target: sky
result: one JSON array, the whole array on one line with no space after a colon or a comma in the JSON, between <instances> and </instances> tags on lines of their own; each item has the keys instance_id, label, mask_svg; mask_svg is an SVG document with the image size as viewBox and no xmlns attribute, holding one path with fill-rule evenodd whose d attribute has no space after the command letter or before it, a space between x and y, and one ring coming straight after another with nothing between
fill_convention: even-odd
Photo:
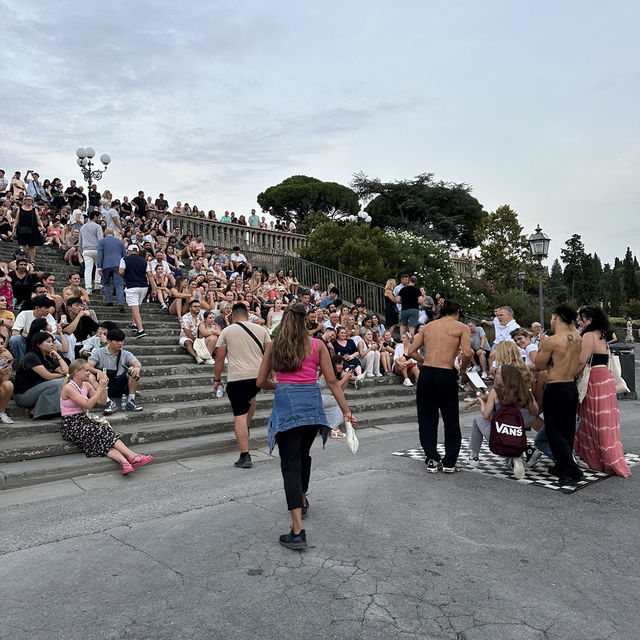
<instances>
[{"instance_id":1,"label":"sky","mask_svg":"<svg viewBox=\"0 0 640 640\"><path fill-rule=\"evenodd\" d=\"M98 186L120 196L163 192L172 205L178 200L204 208L248 214L260 192L297 173L348 185L356 171L391 182L431 171L438 180L467 183L488 212L508 203L516 212L527 236L539 225L551 238L550 259L557 258L566 239L579 232L588 252L597 252L605 263L640 244L640 155L640 3L634 1L556 0L491 0L319 1L249 0L86 2L0 0L3 18L2 81L0 104L0 167L7 171L35 169L44 177L81 180L74 150L90 145L113 160Z\"/></svg>"}]
</instances>

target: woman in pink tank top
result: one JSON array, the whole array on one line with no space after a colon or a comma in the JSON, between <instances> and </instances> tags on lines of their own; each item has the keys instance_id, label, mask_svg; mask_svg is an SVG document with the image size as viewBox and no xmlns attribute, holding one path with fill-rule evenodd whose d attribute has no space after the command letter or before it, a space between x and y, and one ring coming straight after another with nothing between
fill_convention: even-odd
<instances>
[{"instance_id":1,"label":"woman in pink tank top","mask_svg":"<svg viewBox=\"0 0 640 640\"><path fill-rule=\"evenodd\" d=\"M89 457L109 457L120 464L122 474L130 473L137 467L148 464L152 460L152 456L135 453L122 442L121 435L115 432L106 419L86 412L97 404L105 404L107 400L108 377L100 372L96 383L91 373L89 362L77 358L69 366L65 382L61 390L60 407L62 416L61 431L62 438L76 445Z\"/></svg>"},{"instance_id":2,"label":"woman in pink tank top","mask_svg":"<svg viewBox=\"0 0 640 640\"><path fill-rule=\"evenodd\" d=\"M307 548L306 533L302 526L302 521L306 516L310 506L306 497L310 477L311 459L309 452L316 435L320 428L325 443L329 430L328 422L322 406L322 398L317 380L317 370L320 369L343 414L343 419L355 425L356 421L348 407L341 387L335 377L327 348L322 341L310 338L306 328L306 313L303 305L297 302L285 311L277 336L267 345L256 383L262 389L275 390L273 407L268 428L269 447L270 453L277 442L279 451L286 498L292 522L290 533L280 536L279 543L288 548L303 550ZM276 375L275 381L270 375L274 370Z\"/></svg>"}]
</instances>

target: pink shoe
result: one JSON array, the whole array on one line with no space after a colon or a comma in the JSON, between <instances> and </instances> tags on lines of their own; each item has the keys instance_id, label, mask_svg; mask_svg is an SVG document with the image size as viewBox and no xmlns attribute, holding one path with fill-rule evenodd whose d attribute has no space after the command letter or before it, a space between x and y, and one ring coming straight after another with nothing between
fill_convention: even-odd
<instances>
[{"instance_id":1,"label":"pink shoe","mask_svg":"<svg viewBox=\"0 0 640 640\"><path fill-rule=\"evenodd\" d=\"M121 472L124 476L126 474L134 471L134 467L132 465L129 461L126 461L121 464Z\"/></svg>"},{"instance_id":2,"label":"pink shoe","mask_svg":"<svg viewBox=\"0 0 640 640\"><path fill-rule=\"evenodd\" d=\"M149 463L153 460L153 456L149 455L137 454L129 461L133 468L139 467L145 465Z\"/></svg>"}]
</instances>

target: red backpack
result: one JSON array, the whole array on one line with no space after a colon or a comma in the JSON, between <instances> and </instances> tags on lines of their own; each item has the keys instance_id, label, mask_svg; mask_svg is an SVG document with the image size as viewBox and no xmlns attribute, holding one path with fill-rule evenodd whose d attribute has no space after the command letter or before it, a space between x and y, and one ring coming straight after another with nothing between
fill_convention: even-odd
<instances>
[{"instance_id":1,"label":"red backpack","mask_svg":"<svg viewBox=\"0 0 640 640\"><path fill-rule=\"evenodd\" d=\"M527 449L527 442L524 421L519 408L513 405L501 405L499 409L495 411L491 421L491 426L489 442L490 451L496 455L508 457L518 457Z\"/></svg>"}]
</instances>

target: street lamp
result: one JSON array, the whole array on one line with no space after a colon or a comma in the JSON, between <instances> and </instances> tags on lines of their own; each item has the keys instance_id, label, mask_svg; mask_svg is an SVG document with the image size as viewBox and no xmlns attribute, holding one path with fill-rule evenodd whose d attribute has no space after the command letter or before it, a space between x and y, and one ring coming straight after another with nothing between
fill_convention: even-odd
<instances>
[{"instance_id":1,"label":"street lamp","mask_svg":"<svg viewBox=\"0 0 640 640\"><path fill-rule=\"evenodd\" d=\"M77 162L90 189L94 180L100 180L103 174L107 169L107 165L111 162L111 158L107 153L100 155L100 160L104 166L103 170L94 169L92 160L95 155L95 150L90 147L86 148L79 148L76 150Z\"/></svg>"},{"instance_id":2,"label":"street lamp","mask_svg":"<svg viewBox=\"0 0 640 640\"><path fill-rule=\"evenodd\" d=\"M372 220L371 216L367 214L367 212L363 210L361 210L357 215L356 219L360 218L359 219L363 222L366 223L370 223Z\"/></svg>"},{"instance_id":3,"label":"street lamp","mask_svg":"<svg viewBox=\"0 0 640 640\"><path fill-rule=\"evenodd\" d=\"M543 274L542 261L548 256L548 252L550 241L549 237L544 234L539 225L536 228L536 233L531 235L528 240L531 253L533 257L538 263L539 297L540 323L544 330L543 286L542 275Z\"/></svg>"},{"instance_id":4,"label":"street lamp","mask_svg":"<svg viewBox=\"0 0 640 640\"><path fill-rule=\"evenodd\" d=\"M523 271L519 271L518 276L520 284L521 292L521 293L524 299L524 283L526 275L527 274Z\"/></svg>"}]
</instances>

